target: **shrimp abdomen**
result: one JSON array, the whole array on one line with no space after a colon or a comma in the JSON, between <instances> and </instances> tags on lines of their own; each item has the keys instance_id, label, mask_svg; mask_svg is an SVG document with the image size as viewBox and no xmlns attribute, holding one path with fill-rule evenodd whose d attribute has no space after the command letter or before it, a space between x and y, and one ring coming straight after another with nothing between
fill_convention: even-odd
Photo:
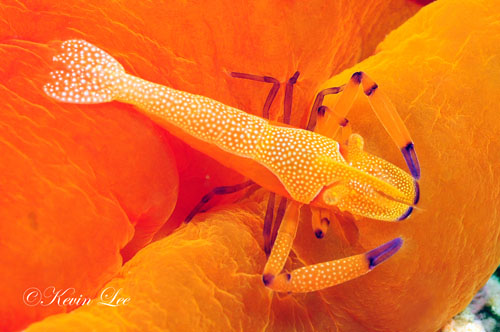
<instances>
[{"instance_id":1,"label":"shrimp abdomen","mask_svg":"<svg viewBox=\"0 0 500 332\"><path fill-rule=\"evenodd\" d=\"M180 91L158 84L153 83L125 73L123 66L109 54L84 40L67 40L62 45L63 51L53 59L63 65L64 69L53 71L51 75L52 79L44 87L45 92L53 98L63 102L76 103L101 103L115 100L135 105L142 112L173 134L194 148L210 156L226 166L233 169L250 178L267 189L285 196L289 196L280 181L269 169L253 160L259 141L269 125L267 121L216 101L209 98Z\"/></svg>"}]
</instances>

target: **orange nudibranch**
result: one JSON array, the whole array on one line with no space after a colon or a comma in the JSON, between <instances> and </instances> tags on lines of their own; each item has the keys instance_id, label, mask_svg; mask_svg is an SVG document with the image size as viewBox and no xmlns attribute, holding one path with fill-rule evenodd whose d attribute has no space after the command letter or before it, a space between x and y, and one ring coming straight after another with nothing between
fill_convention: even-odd
<instances>
[{"instance_id":1,"label":"orange nudibranch","mask_svg":"<svg viewBox=\"0 0 500 332\"><path fill-rule=\"evenodd\" d=\"M116 101L132 104L168 130L192 146L253 180L264 188L302 203L337 208L341 211L348 211L356 215L391 221L405 218L418 198L418 188L410 175L390 163L362 151L362 141L354 139L355 143L348 153L349 160L340 152L339 143L332 139L310 131L273 124L262 118L249 114L206 97L180 91L127 74L121 64L104 51L83 40L70 40L63 43L63 52L54 57L54 61L60 61L66 68L51 72L52 80L44 86L45 93L62 102L89 104Z\"/></svg>"}]
</instances>

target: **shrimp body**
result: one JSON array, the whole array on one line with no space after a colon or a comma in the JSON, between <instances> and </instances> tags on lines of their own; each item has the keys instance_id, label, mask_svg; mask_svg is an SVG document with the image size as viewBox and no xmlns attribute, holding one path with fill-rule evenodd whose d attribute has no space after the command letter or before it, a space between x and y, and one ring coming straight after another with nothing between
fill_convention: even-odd
<instances>
[{"instance_id":1,"label":"shrimp body","mask_svg":"<svg viewBox=\"0 0 500 332\"><path fill-rule=\"evenodd\" d=\"M324 177L328 174L320 174L315 161L319 156L326 156L339 163L346 163L339 151L339 144L335 141L310 131L288 127L275 125L265 119L252 115L209 98L176 90L129 75L125 74L117 100L134 105L148 115L163 123L167 122L169 127L177 127L172 131L202 151L206 151L207 145L222 150L216 157L221 163L247 175L241 168L250 159L266 169L265 173L270 173L279 180L281 188L274 183L270 187L267 181L260 181L253 175L248 176L272 192L279 192L299 202L309 204L319 192L330 180ZM236 158L240 159L238 165L231 164ZM197 145L194 139L199 140L202 146ZM265 174L264 178L268 178L270 174Z\"/></svg>"},{"instance_id":2,"label":"shrimp body","mask_svg":"<svg viewBox=\"0 0 500 332\"><path fill-rule=\"evenodd\" d=\"M412 177L402 170L382 159L362 151L362 139L354 140L352 148L342 154L337 141L307 130L278 125L259 117L249 114L206 97L180 91L127 74L119 63L107 53L87 42L80 40L71 40L63 43L63 52L53 59L62 62L67 69L52 71L52 81L44 85L45 93L60 101L74 103L100 103L114 100L135 105L141 111L175 135L192 146L253 180L264 188L302 203L347 211L353 214L383 220L397 220L411 208L418 193Z\"/></svg>"}]
</instances>

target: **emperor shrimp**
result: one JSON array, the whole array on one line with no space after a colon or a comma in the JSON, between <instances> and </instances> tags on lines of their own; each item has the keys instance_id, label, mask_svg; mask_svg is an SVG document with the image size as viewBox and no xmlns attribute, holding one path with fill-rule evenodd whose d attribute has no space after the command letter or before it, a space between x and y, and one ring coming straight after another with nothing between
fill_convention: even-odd
<instances>
[{"instance_id":1,"label":"emperor shrimp","mask_svg":"<svg viewBox=\"0 0 500 332\"><path fill-rule=\"evenodd\" d=\"M176 90L126 73L122 65L106 52L83 40L67 40L62 45L62 52L54 57L54 61L60 62L65 69L51 71L51 79L44 87L45 94L59 101L68 103L91 104L115 101L131 104L166 129L193 147L247 177L252 181L225 191L231 192L255 183L275 194L280 195L290 201L283 213L283 219L273 239L269 235L269 224L264 226L267 241L274 241L263 274L263 281L266 286L278 292L311 292L342 283L365 274L396 253L403 244L402 238L396 238L370 251L349 257L299 268L289 273L282 272L295 238L301 205L311 205L316 211L331 210L390 222L408 218L419 199L418 180L420 176L420 167L409 132L390 101L367 75L360 72L354 74L345 86L323 90L317 97L313 107L313 116L306 130L271 122L267 119L249 114L206 97ZM364 141L360 135L352 134L346 116L361 86L377 116L400 149L410 170L411 175L383 159L364 151ZM331 110L322 105L324 96L330 93L341 93L335 108ZM280 85L275 79L235 73L233 76L259 80ZM341 144L332 138L338 125L343 128ZM298 78L297 72L287 84L287 91ZM266 104L267 111L272 98L268 97Z\"/></svg>"}]
</instances>

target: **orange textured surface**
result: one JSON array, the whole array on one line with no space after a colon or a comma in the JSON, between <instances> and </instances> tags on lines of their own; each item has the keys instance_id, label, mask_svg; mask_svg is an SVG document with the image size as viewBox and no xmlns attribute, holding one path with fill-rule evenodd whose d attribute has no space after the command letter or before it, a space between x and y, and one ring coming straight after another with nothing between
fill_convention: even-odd
<instances>
[{"instance_id":1,"label":"orange textured surface","mask_svg":"<svg viewBox=\"0 0 500 332\"><path fill-rule=\"evenodd\" d=\"M104 8L98 8L98 2L69 1L57 3L4 1L0 6L0 51L0 91L4 107L0 115L1 179L8 193L0 199L2 210L0 250L1 287L0 316L1 330L13 330L52 313L67 311L69 307L47 306L29 307L22 303L22 293L29 287L75 288L78 294L91 296L118 271L121 263L120 250L127 259L146 243L172 212L176 201L179 172L179 203L170 221L158 236L169 233L206 191L218 184L234 184L242 177L225 169L199 152L194 152L129 107L118 103L90 106L62 105L48 99L40 90L58 42L69 38L84 38L108 51L119 59L129 71L139 76L183 90L205 95L258 114L268 89L256 83L229 79L225 71L232 70L271 75L284 80L298 68L302 73L295 95L294 109L307 111L319 82L369 55L384 35L418 10L417 5L400 0L381 2L372 6L341 3L324 9L320 1L304 9L301 4L255 3L249 8L227 1L202 7L196 3L170 2L167 7L161 2L146 3L138 1L110 3ZM252 275L246 287L247 325L267 314L259 299L269 300L271 295L260 285L258 273L264 256L254 241L249 238L247 250L227 259ZM237 231L226 233L224 229L212 253L222 255L235 246L243 245ZM224 315L231 316L236 327L244 311L227 312L233 308L229 305L221 309L225 314L209 320L216 326L225 326ZM185 297L182 286L179 294L162 300L167 309L177 305L179 299ZM212 272L224 283L227 269L214 263L202 268L220 267ZM305 323L309 328L332 322L316 316L313 323ZM293 120L296 124L304 121L308 112L298 111ZM250 224L252 238L258 238L260 224ZM208 299L202 296L185 306L186 310ZM304 308L297 316L297 326L308 315ZM277 102L271 112L276 119L282 106ZM284 309L279 302L274 312L295 310L293 306ZM176 255L183 255L184 250L175 245ZM241 219L229 214L239 228ZM236 283L228 292L236 292L240 285ZM280 322L286 322L290 319L281 314ZM256 259L244 257L253 252ZM184 310L186 320L192 315ZM281 327L273 320L270 326ZM199 253L212 252L209 247Z\"/></svg>"},{"instance_id":2,"label":"orange textured surface","mask_svg":"<svg viewBox=\"0 0 500 332\"><path fill-rule=\"evenodd\" d=\"M86 296L94 296L98 289L115 274L122 264L120 251L134 236L134 226L138 227L136 234L147 237L147 233L141 227L159 228L173 210L177 195L178 178L172 153L160 129L133 112L106 105L98 110L91 107L84 112L75 107L63 107L41 96L40 73L47 64L43 59L47 47L28 42L12 41L1 45L0 71L3 106L0 116L0 172L3 193L0 198L1 233L0 248L0 290L4 295L0 301L0 330L4 331L22 325L51 313L68 310L55 305L44 307L28 307L23 302L22 294L29 287L45 288L51 286L59 289L73 287ZM146 240L139 237L136 244Z\"/></svg>"},{"instance_id":3,"label":"orange textured surface","mask_svg":"<svg viewBox=\"0 0 500 332\"><path fill-rule=\"evenodd\" d=\"M29 331L62 330L68 327L83 331L91 327L109 328L116 324L129 331L150 330L154 328L195 330L344 331L436 331L455 314L462 310L498 265L500 256L498 206L500 191L499 122L496 99L500 91L500 69L498 37L499 9L490 2L467 2L439 1L428 6L389 36L379 47L377 54L330 80L323 86L338 85L346 81L351 73L361 69L370 73L395 103L412 133L422 166L420 209L409 219L397 224L366 220L352 221L340 217L341 227L333 225L325 240L315 240L310 225L303 219L288 268L358 253L400 235L406 240L401 251L378 269L363 277L328 290L304 295L282 296L266 291L260 283L260 274L265 259L261 249L260 236L263 205L260 192L250 200L212 214L200 215L197 221L144 249L123 268L120 277L108 284L123 289L132 300L129 306L110 309L92 305L64 315L53 316L31 327ZM368 150L404 167L401 156L368 108L366 101L359 98L350 117L355 131L364 135Z\"/></svg>"},{"instance_id":4,"label":"orange textured surface","mask_svg":"<svg viewBox=\"0 0 500 332\"><path fill-rule=\"evenodd\" d=\"M353 71L363 70L368 72L395 103L413 137L421 165L422 177L420 182L421 198L418 208L409 219L397 224L385 224L368 220L356 223L359 230L359 246L369 248L395 236L401 236L406 240L399 254L374 274L337 288L325 294L325 300L343 308L349 322L356 321L373 331L435 331L454 315L463 310L474 295L484 284L500 263L500 220L499 216L500 174L500 120L496 98L500 91L500 45L494 41L500 37L499 25L500 11L498 5L488 1L467 1L460 4L452 1L437 1L423 8L418 14L392 33L377 49L377 54L328 81L323 86L337 85L348 79ZM404 168L403 158L368 108L365 99L359 99L349 118L356 131L363 134L368 150ZM329 251L308 248L304 246L298 254L315 253L310 257L314 261L323 260L338 252L333 245Z\"/></svg>"}]
</instances>

